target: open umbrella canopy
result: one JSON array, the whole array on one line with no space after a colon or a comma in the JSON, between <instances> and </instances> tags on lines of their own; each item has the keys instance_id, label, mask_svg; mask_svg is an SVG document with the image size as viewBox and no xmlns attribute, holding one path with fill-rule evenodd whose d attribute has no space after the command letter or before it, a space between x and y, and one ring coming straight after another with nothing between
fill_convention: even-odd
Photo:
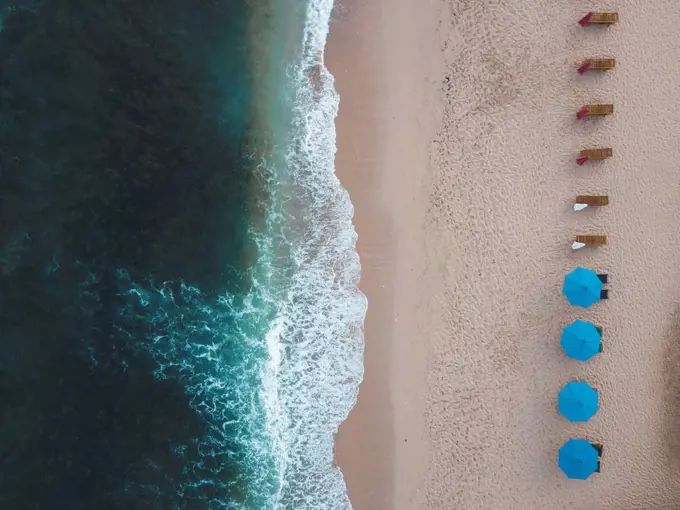
<instances>
[{"instance_id":1,"label":"open umbrella canopy","mask_svg":"<svg viewBox=\"0 0 680 510\"><path fill-rule=\"evenodd\" d=\"M581 307L586 308L600 300L600 295L603 285L594 270L578 267L566 275L564 281L563 292L570 304Z\"/></svg>"},{"instance_id":2,"label":"open umbrella canopy","mask_svg":"<svg viewBox=\"0 0 680 510\"><path fill-rule=\"evenodd\" d=\"M591 443L584 439L575 439L571 438L559 449L558 456L558 465L568 478L585 480L598 469L598 459L599 455L597 450Z\"/></svg>"},{"instance_id":3,"label":"open umbrella canopy","mask_svg":"<svg viewBox=\"0 0 680 510\"><path fill-rule=\"evenodd\" d=\"M598 392L585 382L568 382L558 394L558 408L561 414L571 422L586 422L598 411L599 405Z\"/></svg>"},{"instance_id":4,"label":"open umbrella canopy","mask_svg":"<svg viewBox=\"0 0 680 510\"><path fill-rule=\"evenodd\" d=\"M602 338L600 333L594 324L580 320L576 320L564 328L562 335L560 344L568 357L582 361L586 361L600 352Z\"/></svg>"}]
</instances>

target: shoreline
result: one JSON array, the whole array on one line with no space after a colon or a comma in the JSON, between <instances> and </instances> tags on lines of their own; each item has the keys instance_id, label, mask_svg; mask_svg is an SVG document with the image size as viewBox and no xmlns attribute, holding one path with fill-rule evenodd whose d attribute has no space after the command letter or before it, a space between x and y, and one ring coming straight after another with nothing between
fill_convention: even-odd
<instances>
[{"instance_id":1,"label":"shoreline","mask_svg":"<svg viewBox=\"0 0 680 510\"><path fill-rule=\"evenodd\" d=\"M372 59L354 59L364 38L357 31L365 6L335 5L324 58L329 71L334 77L336 89L340 96L340 108L336 119L337 149L335 161L336 174L349 194L354 208L354 223L358 236L356 248L362 265L360 289L367 297L368 305L364 328L364 374L356 404L340 427L335 438L335 460L344 477L353 509L370 508L377 510L388 510L392 508L393 466L393 412L389 384L391 349L390 343L392 316L390 300L394 273L393 248L391 244L392 220L376 186L378 180L374 166L377 157L378 135L372 130L377 112L361 90L376 88L375 79L370 71ZM376 271L366 272L370 259L381 260ZM371 127L355 131L357 125Z\"/></svg>"}]
</instances>

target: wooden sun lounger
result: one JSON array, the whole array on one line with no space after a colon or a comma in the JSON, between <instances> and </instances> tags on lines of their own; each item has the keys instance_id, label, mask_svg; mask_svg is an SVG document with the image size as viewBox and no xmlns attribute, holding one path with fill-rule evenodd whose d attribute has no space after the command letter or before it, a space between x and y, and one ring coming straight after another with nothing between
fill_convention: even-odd
<instances>
[{"instance_id":1,"label":"wooden sun lounger","mask_svg":"<svg viewBox=\"0 0 680 510\"><path fill-rule=\"evenodd\" d=\"M584 62L590 64L589 70L600 70L604 71L613 69L615 66L615 59L611 58L612 59L585 59Z\"/></svg>"},{"instance_id":2,"label":"wooden sun lounger","mask_svg":"<svg viewBox=\"0 0 680 510\"><path fill-rule=\"evenodd\" d=\"M593 25L611 25L616 24L619 20L617 12L595 12L589 13L588 20L588 24Z\"/></svg>"},{"instance_id":3,"label":"wooden sun lounger","mask_svg":"<svg viewBox=\"0 0 680 510\"><path fill-rule=\"evenodd\" d=\"M592 116L602 116L609 115L613 114L614 109L613 104L592 104L588 105L584 105L576 114L577 121L585 117Z\"/></svg>"},{"instance_id":4,"label":"wooden sun lounger","mask_svg":"<svg viewBox=\"0 0 680 510\"><path fill-rule=\"evenodd\" d=\"M583 109L587 109L587 116L600 116L609 115L613 114L614 108L613 104L592 104L590 105L585 105Z\"/></svg>"},{"instance_id":5,"label":"wooden sun lounger","mask_svg":"<svg viewBox=\"0 0 680 510\"><path fill-rule=\"evenodd\" d=\"M607 240L606 236L602 235L575 235L575 241L579 243L584 243L582 244L600 246L606 245Z\"/></svg>"},{"instance_id":6,"label":"wooden sun lounger","mask_svg":"<svg viewBox=\"0 0 680 510\"><path fill-rule=\"evenodd\" d=\"M577 204L585 204L589 206L596 206L594 207L602 206L606 206L609 204L609 200L608 196L596 196L584 195L580 195L576 197L575 202Z\"/></svg>"},{"instance_id":7,"label":"wooden sun lounger","mask_svg":"<svg viewBox=\"0 0 680 510\"><path fill-rule=\"evenodd\" d=\"M580 157L586 157L592 160L602 160L607 159L612 157L613 153L612 148L594 148L592 149L585 149L580 152Z\"/></svg>"},{"instance_id":8,"label":"wooden sun lounger","mask_svg":"<svg viewBox=\"0 0 680 510\"><path fill-rule=\"evenodd\" d=\"M603 71L614 69L615 65L615 59L612 58L608 59L585 59L582 64L579 68L579 73L596 70Z\"/></svg>"}]
</instances>

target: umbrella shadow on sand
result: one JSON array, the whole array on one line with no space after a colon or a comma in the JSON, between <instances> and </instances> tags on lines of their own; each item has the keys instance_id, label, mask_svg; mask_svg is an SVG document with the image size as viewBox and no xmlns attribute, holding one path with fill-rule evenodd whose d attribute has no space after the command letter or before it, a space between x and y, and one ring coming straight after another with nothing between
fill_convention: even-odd
<instances>
[{"instance_id":1,"label":"umbrella shadow on sand","mask_svg":"<svg viewBox=\"0 0 680 510\"><path fill-rule=\"evenodd\" d=\"M680 306L672 316L664 338L662 371L663 369L664 389L663 403L664 407L664 434L663 438L665 455L670 463L680 464Z\"/></svg>"}]
</instances>

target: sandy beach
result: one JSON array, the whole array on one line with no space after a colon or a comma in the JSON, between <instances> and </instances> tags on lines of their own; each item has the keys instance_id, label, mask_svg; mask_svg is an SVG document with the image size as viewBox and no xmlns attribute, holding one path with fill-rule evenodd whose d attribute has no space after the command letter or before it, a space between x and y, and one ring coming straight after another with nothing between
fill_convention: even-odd
<instances>
[{"instance_id":1,"label":"sandy beach","mask_svg":"<svg viewBox=\"0 0 680 510\"><path fill-rule=\"evenodd\" d=\"M370 300L366 326L365 378L357 405L337 435L336 454L355 510L460 509L578 509L680 509L680 198L680 33L680 4L673 1L614 0L595 5L586 1L394 0L339 0L325 57L341 97L338 129L337 173L354 201L362 269L362 289ZM582 437L604 444L601 472L584 481L568 480L556 465L557 450L569 437ZM610 299L585 310L570 306L561 292L564 274L579 265L609 274ZM558 344L563 326L576 319L590 320L604 327L604 352L585 364L566 358ZM557 392L570 380L585 380L600 391L600 411L587 423L570 423L556 412ZM620 23L610 28L581 28L575 22L590 10L619 11ZM585 57L616 57L618 66L611 72L577 75L576 68ZM579 168L574 161L582 147L612 146L614 158ZM613 102L614 116L577 122L574 114L584 103ZM570 208L577 194L606 194L611 205L576 213ZM608 246L572 252L569 246L575 234L606 234Z\"/></svg>"}]
</instances>

